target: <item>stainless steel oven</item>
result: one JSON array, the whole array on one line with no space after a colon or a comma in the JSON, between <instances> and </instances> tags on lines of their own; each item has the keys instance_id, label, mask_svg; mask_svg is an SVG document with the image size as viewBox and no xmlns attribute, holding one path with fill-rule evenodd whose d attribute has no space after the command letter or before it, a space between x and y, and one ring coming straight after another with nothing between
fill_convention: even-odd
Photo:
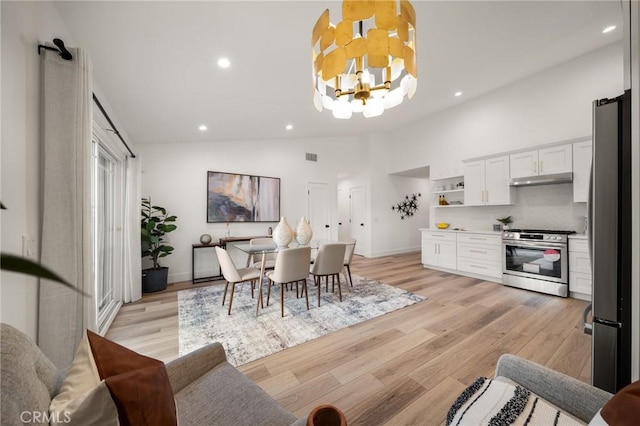
<instances>
[{"instance_id":1,"label":"stainless steel oven","mask_svg":"<svg viewBox=\"0 0 640 426\"><path fill-rule=\"evenodd\" d=\"M516 287L564 297L568 297L568 252L567 235L574 233L573 231L522 230L518 229L505 231L503 235L502 255L503 259L503 284Z\"/></svg>"}]
</instances>

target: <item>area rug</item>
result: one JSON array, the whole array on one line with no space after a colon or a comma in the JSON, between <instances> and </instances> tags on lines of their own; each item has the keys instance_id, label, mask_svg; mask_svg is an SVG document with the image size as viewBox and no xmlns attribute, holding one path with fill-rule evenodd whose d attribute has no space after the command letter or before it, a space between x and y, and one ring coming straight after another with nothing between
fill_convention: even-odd
<instances>
[{"instance_id":1,"label":"area rug","mask_svg":"<svg viewBox=\"0 0 640 426\"><path fill-rule=\"evenodd\" d=\"M347 288L348 284L343 283L343 302L339 301L337 290L333 294L329 283L329 292L321 291L321 307L317 307L317 289L310 278L308 282L310 310L307 311L304 297L297 299L295 289L285 292L285 316L281 318L279 286L272 286L270 306L266 306L266 284L264 290L265 306L256 318L256 299L251 298L250 284L236 285L231 315L227 314L229 295L223 307L224 284L179 291L178 296L179 340L179 352L181 356L215 341L221 342L226 350L228 361L236 367L330 333L419 302L427 298L374 280L353 276L353 287Z\"/></svg>"}]
</instances>

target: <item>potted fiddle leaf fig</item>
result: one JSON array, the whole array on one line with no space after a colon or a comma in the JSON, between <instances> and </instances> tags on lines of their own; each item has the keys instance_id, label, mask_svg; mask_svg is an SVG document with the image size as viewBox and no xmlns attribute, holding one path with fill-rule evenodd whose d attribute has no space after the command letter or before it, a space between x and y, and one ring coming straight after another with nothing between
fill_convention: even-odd
<instances>
[{"instance_id":1,"label":"potted fiddle leaf fig","mask_svg":"<svg viewBox=\"0 0 640 426\"><path fill-rule=\"evenodd\" d=\"M141 211L141 240L142 258L148 257L152 261L153 267L142 270L142 278L143 292L154 292L166 289L168 278L168 267L164 267L160 266L158 259L170 255L175 248L167 244L164 238L167 233L174 231L177 227L174 223L178 217L172 215L168 215L165 208L158 206L152 205L150 198L142 198Z\"/></svg>"}]
</instances>

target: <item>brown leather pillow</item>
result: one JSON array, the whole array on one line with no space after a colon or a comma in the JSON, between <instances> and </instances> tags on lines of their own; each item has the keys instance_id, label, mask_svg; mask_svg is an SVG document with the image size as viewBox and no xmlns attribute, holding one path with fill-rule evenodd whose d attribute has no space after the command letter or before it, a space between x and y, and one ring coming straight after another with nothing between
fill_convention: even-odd
<instances>
[{"instance_id":1,"label":"brown leather pillow","mask_svg":"<svg viewBox=\"0 0 640 426\"><path fill-rule=\"evenodd\" d=\"M625 387L619 391L605 404L600 413L602 417L609 425L624 426L628 425L633 426L637 425L640 418L640 380Z\"/></svg>"},{"instance_id":2,"label":"brown leather pillow","mask_svg":"<svg viewBox=\"0 0 640 426\"><path fill-rule=\"evenodd\" d=\"M137 425L172 426L177 425L176 407L172 390L164 363L158 360L141 355L100 336L88 330L87 335L95 363L100 379L104 380L117 408L120 425Z\"/></svg>"}]
</instances>

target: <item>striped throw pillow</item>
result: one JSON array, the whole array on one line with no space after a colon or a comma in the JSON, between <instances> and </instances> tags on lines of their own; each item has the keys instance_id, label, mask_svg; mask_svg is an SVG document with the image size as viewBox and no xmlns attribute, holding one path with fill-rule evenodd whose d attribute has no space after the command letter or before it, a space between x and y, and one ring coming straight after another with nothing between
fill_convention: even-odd
<instances>
[{"instance_id":1,"label":"striped throw pillow","mask_svg":"<svg viewBox=\"0 0 640 426\"><path fill-rule=\"evenodd\" d=\"M448 412L446 424L454 426L483 425L497 426L502 425L549 425L566 426L585 425L581 421L559 409L521 386L515 386L507 383L484 378L479 378L459 396Z\"/></svg>"}]
</instances>

